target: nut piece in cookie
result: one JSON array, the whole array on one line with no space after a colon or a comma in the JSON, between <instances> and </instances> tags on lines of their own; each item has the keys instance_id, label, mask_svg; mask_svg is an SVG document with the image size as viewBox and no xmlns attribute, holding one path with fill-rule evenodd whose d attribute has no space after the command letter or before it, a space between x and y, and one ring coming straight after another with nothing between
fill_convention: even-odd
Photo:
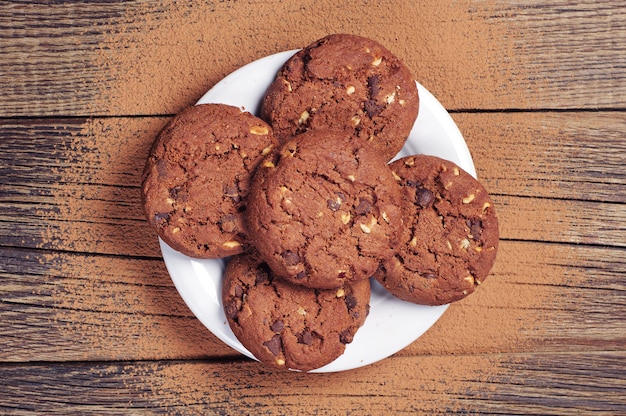
<instances>
[{"instance_id":1,"label":"nut piece in cookie","mask_svg":"<svg viewBox=\"0 0 626 416\"><path fill-rule=\"evenodd\" d=\"M395 160L390 166L404 192L404 212L405 224L403 240L395 256L383 262L374 276L390 293L404 300L419 304L440 305L459 300L472 293L486 278L495 261L499 238L498 222L492 201L483 185L452 162L434 156L418 155Z\"/></svg>"},{"instance_id":2,"label":"nut piece in cookie","mask_svg":"<svg viewBox=\"0 0 626 416\"><path fill-rule=\"evenodd\" d=\"M398 57L374 40L349 34L333 34L318 40L298 52L285 63L264 97L260 116L271 124L279 140L284 140L292 136L308 130L323 128L345 129L365 143L375 148L387 161L393 158L403 146L417 117L419 104L417 85L409 69Z\"/></svg>"},{"instance_id":3,"label":"nut piece in cookie","mask_svg":"<svg viewBox=\"0 0 626 416\"><path fill-rule=\"evenodd\" d=\"M402 224L401 201L401 189L384 160L369 147L352 138L343 130L310 130L285 142L261 163L254 177L249 196L247 215L250 241L277 275L294 283L314 288L339 288L346 284L369 278L375 272L381 260L390 258L394 254Z\"/></svg>"},{"instance_id":4,"label":"nut piece in cookie","mask_svg":"<svg viewBox=\"0 0 626 416\"><path fill-rule=\"evenodd\" d=\"M291 284L275 277L268 265L257 257L249 254L242 254L231 259L226 268L222 295L225 314L233 332L239 340L258 360L275 368L308 371L321 367L333 361L344 352L346 344L351 343L357 331L363 324L369 312L370 282L366 280L337 289L327 290L314 290Z\"/></svg>"},{"instance_id":5,"label":"nut piece in cookie","mask_svg":"<svg viewBox=\"0 0 626 416\"><path fill-rule=\"evenodd\" d=\"M247 245L247 234L243 218L246 206L249 183L259 161L277 145L270 126L260 119L235 107L219 104L204 104L185 109L171 120L159 134L151 150L143 173L142 192L142 204L146 217L157 233L168 245L186 255L201 258L216 258L241 253Z\"/></svg>"}]
</instances>

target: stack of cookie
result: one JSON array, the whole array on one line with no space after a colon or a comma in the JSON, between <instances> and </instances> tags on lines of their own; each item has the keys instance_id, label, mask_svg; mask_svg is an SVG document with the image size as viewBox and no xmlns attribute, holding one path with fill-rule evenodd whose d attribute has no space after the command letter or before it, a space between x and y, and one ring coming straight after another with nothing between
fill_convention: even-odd
<instances>
[{"instance_id":1,"label":"stack of cookie","mask_svg":"<svg viewBox=\"0 0 626 416\"><path fill-rule=\"evenodd\" d=\"M415 81L406 66L388 50L373 40L351 35L330 35L302 49L286 62L267 91L262 104L260 118L223 104L201 104L179 113L162 131L154 144L144 171L142 200L147 219L166 243L183 254L200 258L229 258L224 277L223 296L224 311L235 336L257 359L272 366L307 371L321 367L340 356L364 322L369 311L370 278L374 278L392 294L405 301L428 305L446 304L466 297L485 279L495 260L498 242L498 225L492 202L483 185L453 163L433 156L417 155L391 161L403 146L418 115L419 99Z\"/></svg>"}]
</instances>

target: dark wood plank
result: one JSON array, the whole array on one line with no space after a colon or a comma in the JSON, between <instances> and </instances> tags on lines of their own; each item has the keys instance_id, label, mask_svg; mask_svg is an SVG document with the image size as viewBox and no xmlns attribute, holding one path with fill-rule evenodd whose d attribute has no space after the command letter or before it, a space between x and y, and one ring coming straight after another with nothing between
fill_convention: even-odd
<instances>
[{"instance_id":1,"label":"dark wood plank","mask_svg":"<svg viewBox=\"0 0 626 416\"><path fill-rule=\"evenodd\" d=\"M0 313L3 317L0 326L0 338L3 347L0 353L0 361L11 362L84 360L109 360L219 357L237 354L211 334L190 312L176 291L161 260L115 257L0 248L0 258L4 259L0 267Z\"/></svg>"},{"instance_id":2,"label":"dark wood plank","mask_svg":"<svg viewBox=\"0 0 626 416\"><path fill-rule=\"evenodd\" d=\"M156 236L142 216L138 189L101 188L85 186L63 186L62 198L55 196L44 201L39 197L34 200L27 196L27 201L6 201L0 208L0 245L132 256L160 256ZM626 208L624 204L581 201L568 201L495 195L494 200L501 225L501 238L505 239L588 244L626 247L624 236L626 220ZM12 186L5 186L14 195L23 191Z\"/></svg>"},{"instance_id":3,"label":"dark wood plank","mask_svg":"<svg viewBox=\"0 0 626 416\"><path fill-rule=\"evenodd\" d=\"M144 220L139 201L141 172L150 144L167 118L117 118L92 120L61 119L57 120L3 120L0 124L0 178L3 190L0 196L0 243L5 245L140 256L159 256L156 239ZM455 114L467 136L480 177L494 197L501 220L503 238L558 242L625 246L624 229L626 210L626 178L623 167L626 163L626 151L621 133L626 123L620 111L596 114L583 113L517 114ZM508 126L504 131L484 126Z\"/></svg>"},{"instance_id":4,"label":"dark wood plank","mask_svg":"<svg viewBox=\"0 0 626 416\"><path fill-rule=\"evenodd\" d=\"M74 210L66 215L47 216L39 213L47 207L38 208L28 205L10 204L3 210L0 225L0 243L9 246L56 249L62 250L106 254L156 257L160 255L155 235L143 219L119 218L120 210L102 211L102 217L95 219L94 223L89 223ZM566 243L577 243L623 247L626 243L623 238L624 232L625 210L623 205L594 203L560 203L548 200L506 197L495 197L501 223L501 235L503 239L526 240L539 240ZM94 200L87 199L81 210L89 210ZM533 219L519 218L520 211L533 215ZM100 207L93 207L94 212L99 212ZM132 209L138 211L140 207L136 206ZM49 206L50 211L56 206Z\"/></svg>"},{"instance_id":5,"label":"dark wood plank","mask_svg":"<svg viewBox=\"0 0 626 416\"><path fill-rule=\"evenodd\" d=\"M626 384L623 368L626 356L623 352L593 352L574 355L565 353L523 354L499 354L480 356L455 356L395 357L365 368L347 372L324 375L268 372L256 364L246 361L222 362L199 361L195 362L79 363L61 365L1 366L0 373L9 394L0 395L0 409L6 414L26 414L51 412L67 414L126 414L130 413L169 414L340 414L348 413L363 414L526 414L559 415L579 412L608 415L622 414L626 408L626 398L623 394Z\"/></svg>"},{"instance_id":6,"label":"dark wood plank","mask_svg":"<svg viewBox=\"0 0 626 416\"><path fill-rule=\"evenodd\" d=\"M71 115L84 113L95 93L94 88L104 89L104 85L94 85L94 78L99 77L99 68L94 65L94 58L100 48L98 44L112 21L122 24L125 8L124 3L108 2L55 2L44 5L34 2L4 1L0 6L0 52L4 58L0 61L0 88L4 93L0 101L0 115L62 114Z\"/></svg>"},{"instance_id":7,"label":"dark wood plank","mask_svg":"<svg viewBox=\"0 0 626 416\"><path fill-rule=\"evenodd\" d=\"M17 362L39 361L184 359L204 357L218 358L238 355L210 334L191 314L176 291L161 260L7 248L0 248L0 314L4 317L0 322L0 361ZM490 276L474 295L451 306L441 319L424 336L400 353L404 355L450 355L507 352L554 351L597 351L621 349L626 342L626 321L624 317L626 301L626 262L623 249L573 245L502 241L498 260Z\"/></svg>"},{"instance_id":8,"label":"dark wood plank","mask_svg":"<svg viewBox=\"0 0 626 416\"><path fill-rule=\"evenodd\" d=\"M171 114L196 101L207 89L233 70L262 56L303 46L328 33L358 33L378 39L404 59L417 78L450 109L555 108L625 108L625 86L626 50L620 39L626 38L626 12L619 2L606 0L571 3L567 0L552 1L548 4L520 2L481 1L416 3L411 0L378 2L374 9L365 4L350 9L350 18L344 18L346 11L340 4L327 0L303 0L297 3L277 5L271 2L221 2L197 6L185 3L103 2L59 2L43 7L35 2L4 1L0 7L0 52L3 58L0 64L0 114L4 116L150 114Z\"/></svg>"},{"instance_id":9,"label":"dark wood plank","mask_svg":"<svg viewBox=\"0 0 626 416\"><path fill-rule=\"evenodd\" d=\"M626 145L623 139L623 132L626 127L626 117L623 112L608 112L594 113L584 112L454 113L453 117L464 135L473 157L479 176L491 192L501 194L612 202L626 202L626 174L622 168L626 162ZM51 184L61 181L66 182L132 186L139 185L141 171L151 142L169 118L144 118L69 119L8 119L0 121L0 170L3 182L18 183L45 182ZM584 184L583 190L573 184Z\"/></svg>"},{"instance_id":10,"label":"dark wood plank","mask_svg":"<svg viewBox=\"0 0 626 416\"><path fill-rule=\"evenodd\" d=\"M169 118L160 117L142 117L138 118L108 118L100 119L78 118L48 119L0 119L0 171L2 183L33 185L41 182L52 188L57 185L66 183L124 187L139 186L141 179L141 174L151 143Z\"/></svg>"}]
</instances>

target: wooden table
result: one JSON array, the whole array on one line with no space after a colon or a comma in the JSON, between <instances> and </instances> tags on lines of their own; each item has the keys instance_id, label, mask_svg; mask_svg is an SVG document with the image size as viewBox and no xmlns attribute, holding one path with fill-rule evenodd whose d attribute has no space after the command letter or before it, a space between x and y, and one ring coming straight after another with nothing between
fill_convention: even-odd
<instances>
[{"instance_id":1,"label":"wooden table","mask_svg":"<svg viewBox=\"0 0 626 416\"><path fill-rule=\"evenodd\" d=\"M390 414L401 413L570 414L575 413L626 414L626 10L620 1L378 1L185 1L176 3L154 1L50 2L2 1L0 14L0 413L7 414L218 414ZM301 47L323 35L344 31L375 38L393 50L450 112L467 140L480 179L494 197L501 224L501 247L492 274L476 293L453 305L425 335L392 357L359 369L333 374L275 373L233 351L204 328L183 303L165 269L154 234L143 218L139 198L140 174L150 143L167 120L236 68L268 54Z\"/></svg>"}]
</instances>

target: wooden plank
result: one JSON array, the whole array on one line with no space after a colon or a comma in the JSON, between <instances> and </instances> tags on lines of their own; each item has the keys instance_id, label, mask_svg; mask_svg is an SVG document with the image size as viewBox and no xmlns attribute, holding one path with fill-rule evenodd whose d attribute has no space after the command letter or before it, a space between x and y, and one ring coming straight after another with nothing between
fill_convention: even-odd
<instances>
[{"instance_id":1,"label":"wooden plank","mask_svg":"<svg viewBox=\"0 0 626 416\"><path fill-rule=\"evenodd\" d=\"M151 143L168 119L160 117L142 117L140 118L113 118L97 119L75 118L53 119L0 119L0 171L2 183L23 184L32 187L36 184L45 184L41 192L60 183L87 184L110 186L140 186L141 174Z\"/></svg>"},{"instance_id":2,"label":"wooden plank","mask_svg":"<svg viewBox=\"0 0 626 416\"><path fill-rule=\"evenodd\" d=\"M142 216L138 188L124 189L83 185L67 185L62 188L61 195L44 199L40 197L32 199L28 195L25 201L6 201L0 207L0 245L132 256L160 256L156 236ZM494 195L494 200L500 223L500 235L502 239L527 240L537 240L562 243L576 243L625 247L626 205L622 204L567 200L558 200ZM9 193L15 195L23 191L8 184Z\"/></svg>"},{"instance_id":3,"label":"wooden plank","mask_svg":"<svg viewBox=\"0 0 626 416\"><path fill-rule=\"evenodd\" d=\"M626 166L626 141L623 133L626 129L626 112L532 112L483 114L457 113L451 114L464 136L473 158L479 178L491 192L500 194L541 197L555 199L571 199L625 203L626 199L626 171L621 167Z\"/></svg>"},{"instance_id":4,"label":"wooden plank","mask_svg":"<svg viewBox=\"0 0 626 416\"><path fill-rule=\"evenodd\" d=\"M184 359L208 357L219 358L238 355L211 334L196 320L180 298L160 260L6 248L0 248L0 312L4 318L0 322L0 361L9 362L43 361ZM545 243L504 241L501 245L498 260L490 276L472 296L451 306L441 319L421 338L402 351L400 355L450 355L505 352L556 351L596 351L621 349L626 342L626 322L623 318L626 301L626 262L623 249Z\"/></svg>"},{"instance_id":5,"label":"wooden plank","mask_svg":"<svg viewBox=\"0 0 626 416\"><path fill-rule=\"evenodd\" d=\"M624 108L625 100L623 93L604 88L614 82L623 83L626 76L626 45L620 41L626 29L626 11L618 1L597 2L587 0L574 3L566 1L536 2L517 1L506 12L507 18L516 28L514 53L522 55L523 68L517 70L526 74L530 83L513 76L511 80L527 87L529 95L535 95L529 101L547 104L543 108L569 109L574 108ZM564 88L570 89L570 93L560 97ZM595 95L600 91L607 95L601 98ZM498 101L507 102L503 96ZM614 65L612 70L606 67Z\"/></svg>"},{"instance_id":6,"label":"wooden plank","mask_svg":"<svg viewBox=\"0 0 626 416\"><path fill-rule=\"evenodd\" d=\"M626 122L624 112L596 112L498 113L454 113L453 117L464 135L473 158L480 178L491 192L501 194L613 202L626 202L626 174L622 168L626 162L626 144L622 137ZM8 119L0 121L0 170L2 181L11 183L66 182L132 186L139 185L140 174L151 143L168 118L141 117L137 118L76 119ZM584 189L573 185L577 183L584 185Z\"/></svg>"},{"instance_id":7,"label":"wooden plank","mask_svg":"<svg viewBox=\"0 0 626 416\"><path fill-rule=\"evenodd\" d=\"M623 138L623 132L626 128L626 115L622 112L596 112L498 113L454 113L453 117L465 137L480 178L492 193L522 196L537 196L553 198L613 202L626 202L626 143ZM42 182L52 188L56 182L84 183L120 186L139 186L142 169L151 143L169 118L153 117L134 118L76 119L0 119L0 180L5 183L34 185Z\"/></svg>"},{"instance_id":8,"label":"wooden plank","mask_svg":"<svg viewBox=\"0 0 626 416\"><path fill-rule=\"evenodd\" d=\"M626 269L624 250L588 246L505 241L501 243L496 263L489 277L475 293L462 301L451 305L435 326L404 351L408 354L469 354L473 352L558 351L597 349L622 350L626 342L626 326L624 319L626 300L626 287L623 280Z\"/></svg>"},{"instance_id":9,"label":"wooden plank","mask_svg":"<svg viewBox=\"0 0 626 416\"><path fill-rule=\"evenodd\" d=\"M532 240L551 242L563 242L626 247L625 233L626 229L626 205L613 203L602 203L546 199L542 198L525 198L505 196L495 196L494 201L499 217L501 238L509 239Z\"/></svg>"},{"instance_id":10,"label":"wooden plank","mask_svg":"<svg viewBox=\"0 0 626 416\"><path fill-rule=\"evenodd\" d=\"M73 245L76 251L89 250L87 240L100 245L109 253L131 253L154 256L159 254L157 241L154 234L147 227L139 204L141 173L152 140L167 120L162 118L143 118L138 123L132 117L115 121L78 119L48 120L5 120L1 122L0 145L0 175L2 183L0 225L6 238L2 244L18 246L68 248L67 244ZM30 215L39 219L33 229L28 225ZM124 245L128 249L112 250L111 243ZM78 221L69 220L68 215L77 217Z\"/></svg>"},{"instance_id":11,"label":"wooden plank","mask_svg":"<svg viewBox=\"0 0 626 416\"><path fill-rule=\"evenodd\" d=\"M139 184L142 169L150 144L167 118L115 118L92 120L68 119L54 120L3 120L0 124L0 178L3 191L0 196L0 244L22 247L46 247L63 250L142 256L159 256L155 235L146 225L139 202ZM622 112L595 114L582 113L470 114L455 114L473 152L481 180L493 194L500 217L503 238L608 245L624 247L626 176L622 167L626 164L626 148L621 133L626 124ZM490 126L501 126L509 126L502 130Z\"/></svg>"},{"instance_id":12,"label":"wooden plank","mask_svg":"<svg viewBox=\"0 0 626 416\"><path fill-rule=\"evenodd\" d=\"M8 116L67 115L171 114L194 102L209 88L234 69L268 54L301 47L329 33L356 33L378 39L404 60L418 79L450 109L555 108L624 108L626 104L626 49L621 39L626 38L626 12L618 1L584 1L571 5L568 0L551 1L547 6L538 2L466 1L425 2L418 4L410 0L378 2L375 6L363 1L353 7L348 20L342 6L329 0L307 0L279 5L266 0L255 2L219 2L199 6L192 2L59 2L43 7L33 2L4 1L0 7L0 91L0 114Z\"/></svg>"},{"instance_id":13,"label":"wooden plank","mask_svg":"<svg viewBox=\"0 0 626 416\"><path fill-rule=\"evenodd\" d=\"M94 189L90 187L75 186L73 192L62 191L63 197L47 198L46 202L12 203L4 203L0 209L0 244L19 247L44 248L72 251L135 256L159 256L160 252L156 235L141 214L138 189L128 189L124 193L115 188ZM126 201L120 201L114 195L134 195ZM92 195L86 196L85 191ZM90 189L96 192L91 194Z\"/></svg>"},{"instance_id":14,"label":"wooden plank","mask_svg":"<svg viewBox=\"0 0 626 416\"><path fill-rule=\"evenodd\" d=\"M188 309L174 287L161 260L98 256L1 248L0 283L0 312L3 317L0 327L0 337L3 347L0 353L0 362L132 359L224 357L236 353L207 331Z\"/></svg>"},{"instance_id":15,"label":"wooden plank","mask_svg":"<svg viewBox=\"0 0 626 416\"><path fill-rule=\"evenodd\" d=\"M593 352L574 355L565 353L472 355L468 356L395 357L365 368L341 373L322 375L295 373L274 373L248 361L220 362L202 361L188 362L74 363L59 365L21 365L0 367L0 375L5 382L6 394L0 396L0 409L7 414L25 414L53 412L67 414L243 414L399 414L530 414L557 415L582 412L606 415L621 414L626 407L626 379L622 370L626 355L622 352Z\"/></svg>"},{"instance_id":16,"label":"wooden plank","mask_svg":"<svg viewBox=\"0 0 626 416\"><path fill-rule=\"evenodd\" d=\"M98 38L104 34L110 21L122 22L125 6L109 2L58 2L54 4L38 5L32 2L6 1L0 5L0 50L3 58L0 64L0 88L4 93L0 101L0 115L64 114L68 115L84 113L84 109L95 94L94 87L89 81L97 77L100 70L94 63L94 55L98 48Z\"/></svg>"}]
</instances>

